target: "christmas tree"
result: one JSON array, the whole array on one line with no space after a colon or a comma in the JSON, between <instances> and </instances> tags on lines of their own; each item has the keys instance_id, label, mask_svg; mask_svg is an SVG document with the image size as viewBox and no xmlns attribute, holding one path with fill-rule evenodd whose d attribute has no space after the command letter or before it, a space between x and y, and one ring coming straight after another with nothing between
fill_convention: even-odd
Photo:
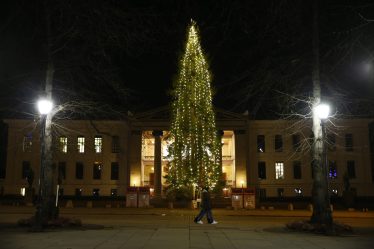
<instances>
[{"instance_id":1,"label":"christmas tree","mask_svg":"<svg viewBox=\"0 0 374 249\"><path fill-rule=\"evenodd\" d=\"M180 63L180 67L173 93L172 113L171 138L172 143L169 148L170 163L169 168L169 172L167 177L172 187L178 188L182 186L205 186L214 187L220 178L221 173L220 158L219 159L220 142L217 138L217 133L215 121L215 116L212 104L211 75L209 71L208 64L206 60L200 44L198 32L196 25L193 21L188 29L187 41L184 53Z\"/></svg>"}]
</instances>

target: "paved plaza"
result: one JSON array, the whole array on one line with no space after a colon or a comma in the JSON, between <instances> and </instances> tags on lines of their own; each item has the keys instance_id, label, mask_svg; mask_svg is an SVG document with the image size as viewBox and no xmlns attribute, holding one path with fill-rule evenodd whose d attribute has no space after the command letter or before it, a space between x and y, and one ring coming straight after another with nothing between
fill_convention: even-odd
<instances>
[{"instance_id":1,"label":"paved plaza","mask_svg":"<svg viewBox=\"0 0 374 249\"><path fill-rule=\"evenodd\" d=\"M180 249L195 248L239 249L256 248L303 248L307 249L311 248L368 249L374 248L374 212L334 212L334 220L353 226L355 231L353 235L345 236L328 236L287 231L284 225L290 221L306 219L311 215L308 211L285 211L279 210L267 211L257 210L251 211L215 209L213 213L220 224L214 225L207 224L199 225L192 222L197 210L177 209L172 210L166 209L110 209L88 208L61 209L61 216L80 218L85 226L78 229L51 229L41 233L32 233L13 224L20 218L29 217L33 210L32 208L18 207L0 207L0 249L27 248L50 248L67 249L116 248L120 249L131 248L157 249L162 248ZM92 224L102 225L100 227Z\"/></svg>"}]
</instances>

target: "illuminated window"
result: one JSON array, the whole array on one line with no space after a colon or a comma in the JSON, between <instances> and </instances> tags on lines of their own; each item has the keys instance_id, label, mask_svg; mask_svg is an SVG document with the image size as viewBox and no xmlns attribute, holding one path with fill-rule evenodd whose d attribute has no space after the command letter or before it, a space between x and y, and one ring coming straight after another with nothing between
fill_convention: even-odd
<instances>
[{"instance_id":1,"label":"illuminated window","mask_svg":"<svg viewBox=\"0 0 374 249\"><path fill-rule=\"evenodd\" d=\"M77 141L77 148L79 153L84 153L85 147L85 138L82 136L78 136Z\"/></svg>"},{"instance_id":2,"label":"illuminated window","mask_svg":"<svg viewBox=\"0 0 374 249\"><path fill-rule=\"evenodd\" d=\"M101 136L97 136L94 138L94 142L95 152L97 153L101 153L102 151L102 138Z\"/></svg>"},{"instance_id":3,"label":"illuminated window","mask_svg":"<svg viewBox=\"0 0 374 249\"><path fill-rule=\"evenodd\" d=\"M67 153L67 137L63 136L62 135L59 139L59 147L61 152L63 153Z\"/></svg>"},{"instance_id":4,"label":"illuminated window","mask_svg":"<svg viewBox=\"0 0 374 249\"><path fill-rule=\"evenodd\" d=\"M294 191L297 197L298 196L302 196L303 194L303 192L301 188L295 188Z\"/></svg>"},{"instance_id":5,"label":"illuminated window","mask_svg":"<svg viewBox=\"0 0 374 249\"><path fill-rule=\"evenodd\" d=\"M337 178L337 166L336 161L329 161L329 178L333 179Z\"/></svg>"},{"instance_id":6,"label":"illuminated window","mask_svg":"<svg viewBox=\"0 0 374 249\"><path fill-rule=\"evenodd\" d=\"M23 152L31 152L32 144L32 136L33 135L29 134L25 136L24 135L23 142Z\"/></svg>"},{"instance_id":7,"label":"illuminated window","mask_svg":"<svg viewBox=\"0 0 374 249\"><path fill-rule=\"evenodd\" d=\"M284 179L284 163L282 162L276 162L275 165L275 174L276 172L275 178L278 179Z\"/></svg>"}]
</instances>

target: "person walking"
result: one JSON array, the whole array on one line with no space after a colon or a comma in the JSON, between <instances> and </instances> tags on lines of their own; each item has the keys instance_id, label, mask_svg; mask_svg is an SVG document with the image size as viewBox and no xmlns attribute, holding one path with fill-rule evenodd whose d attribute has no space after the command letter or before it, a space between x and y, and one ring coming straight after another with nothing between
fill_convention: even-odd
<instances>
[{"instance_id":1,"label":"person walking","mask_svg":"<svg viewBox=\"0 0 374 249\"><path fill-rule=\"evenodd\" d=\"M214 220L211 209L211 202L209 190L209 187L203 187L201 199L201 206L200 204L201 209L198 215L194 218L194 222L198 224L203 224L202 218L206 215L208 223L211 224L217 224L218 222Z\"/></svg>"}]
</instances>

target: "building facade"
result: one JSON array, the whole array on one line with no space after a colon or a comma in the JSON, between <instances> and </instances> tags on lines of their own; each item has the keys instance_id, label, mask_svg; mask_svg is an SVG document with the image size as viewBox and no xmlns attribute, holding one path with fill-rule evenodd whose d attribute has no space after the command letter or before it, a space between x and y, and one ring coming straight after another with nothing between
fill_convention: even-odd
<instances>
[{"instance_id":1,"label":"building facade","mask_svg":"<svg viewBox=\"0 0 374 249\"><path fill-rule=\"evenodd\" d=\"M131 116L124 120L67 120L53 122L53 153L55 184L60 183L61 194L68 196L124 196L128 186L149 186L153 194L163 195L166 184L164 177L167 173L168 163L169 111L167 107ZM226 184L224 191L229 192L229 188L254 187L260 198L277 197L310 197L313 180L311 164L311 150L312 132L307 122L291 120L251 120L246 116L217 109L217 126L222 142L222 178ZM349 178L351 188L355 190L358 196L374 197L374 119L353 119L351 120L338 120L328 125L327 144L329 189L332 195L341 196L344 189L345 179ZM31 168L35 176L33 187L37 190L40 164L40 152L39 123L33 120L4 120L8 127L6 158L6 176L1 182L3 195L23 195L28 184L27 179Z\"/></svg>"}]
</instances>

